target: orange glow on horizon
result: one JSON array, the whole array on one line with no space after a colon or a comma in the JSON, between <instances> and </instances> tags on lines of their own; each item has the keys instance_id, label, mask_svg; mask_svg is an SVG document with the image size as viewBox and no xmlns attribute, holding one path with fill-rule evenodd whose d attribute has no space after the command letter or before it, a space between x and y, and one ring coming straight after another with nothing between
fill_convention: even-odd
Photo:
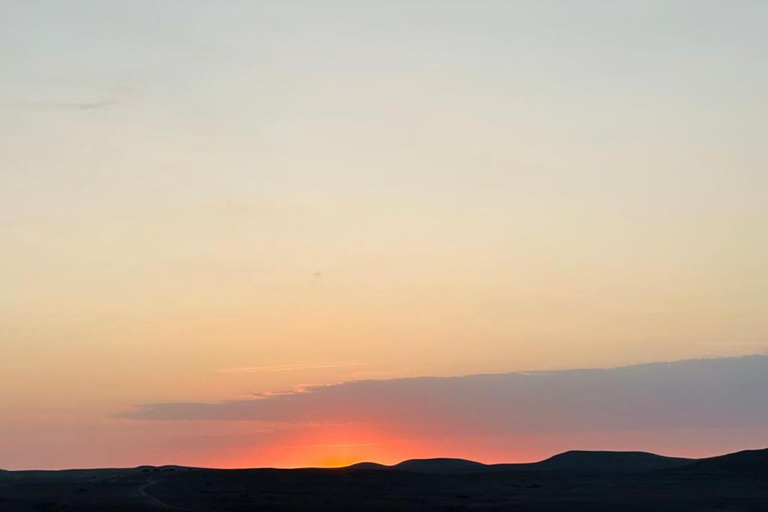
<instances>
[{"instance_id":1,"label":"orange glow on horizon","mask_svg":"<svg viewBox=\"0 0 768 512\"><path fill-rule=\"evenodd\" d=\"M271 467L282 468L317 467L327 468L342 467L362 462L376 462L386 464L391 464L399 462L417 451L418 445L400 435L370 425L352 424L317 425L305 429L287 430L275 444L251 449L247 448L232 456L220 458L207 464L215 467L234 468Z\"/></svg>"},{"instance_id":2,"label":"orange glow on horizon","mask_svg":"<svg viewBox=\"0 0 768 512\"><path fill-rule=\"evenodd\" d=\"M409 459L442 458L460 458L488 464L536 462L569 450L618 450L639 449L670 456L692 457L713 456L720 452L737 451L743 441L735 439L731 445L716 450L708 448L708 439L691 436L691 431L682 430L660 438L656 431L625 431L608 438L601 432L575 432L562 436L532 435L525 436L507 435L452 435L414 436L406 430L389 430L366 424L345 425L329 424L280 431L273 441L257 445L232 446L203 458L162 460L155 463L227 469L256 468L337 468L365 462L393 465ZM757 439L753 443L758 447L762 441Z\"/></svg>"},{"instance_id":3,"label":"orange glow on horizon","mask_svg":"<svg viewBox=\"0 0 768 512\"><path fill-rule=\"evenodd\" d=\"M387 430L368 424L351 424L345 425L333 424L329 425L316 425L306 429L286 430L278 443L256 448L245 448L230 457L220 457L203 463L207 467L230 468L254 468L258 467L291 468L339 468L362 462L372 462L387 465L393 465L408 459L448 457L453 458L463 458L485 463L516 462L531 462L552 455L542 446L538 448L532 440L480 436L446 437L413 437L403 432ZM503 447L517 446L513 455Z\"/></svg>"},{"instance_id":4,"label":"orange glow on horizon","mask_svg":"<svg viewBox=\"0 0 768 512\"><path fill-rule=\"evenodd\" d=\"M282 459L289 465L293 467L342 467L360 462L377 461L393 461L401 453L409 451L401 442L398 435L392 432L386 432L370 425L350 424L352 425L330 425L318 427L308 432L303 432L294 439L295 444L285 447L277 453L276 461Z\"/></svg>"}]
</instances>

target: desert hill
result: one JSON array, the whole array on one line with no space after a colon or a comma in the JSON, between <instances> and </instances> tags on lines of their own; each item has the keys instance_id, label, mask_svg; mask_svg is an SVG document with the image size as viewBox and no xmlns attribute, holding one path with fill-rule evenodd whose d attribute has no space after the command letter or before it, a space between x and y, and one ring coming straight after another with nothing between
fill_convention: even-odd
<instances>
[{"instance_id":1,"label":"desert hill","mask_svg":"<svg viewBox=\"0 0 768 512\"><path fill-rule=\"evenodd\" d=\"M685 471L690 472L722 473L726 473L750 475L760 475L768 478L768 449L762 449L760 450L747 450L721 456L696 460L681 469Z\"/></svg>"},{"instance_id":2,"label":"desert hill","mask_svg":"<svg viewBox=\"0 0 768 512\"><path fill-rule=\"evenodd\" d=\"M667 457L644 452L578 451L569 451L539 462L514 464L485 464L469 460L452 458L412 459L390 466L373 463L360 463L346 468L352 470L384 470L431 474L450 474L485 473L507 471L542 471L579 472L584 471L643 472L684 466L694 461L693 459Z\"/></svg>"},{"instance_id":3,"label":"desert hill","mask_svg":"<svg viewBox=\"0 0 768 512\"><path fill-rule=\"evenodd\" d=\"M165 510L196 512L317 511L403 512L444 511L506 512L513 510L544 512L704 512L763 512L768 510L768 450L754 450L692 461L640 452L605 452L571 451L531 464L486 464L460 459L414 459L391 466L365 462L344 468L266 469L221 470L175 466L143 466L125 469L0 472L0 512L154 512Z\"/></svg>"}]
</instances>

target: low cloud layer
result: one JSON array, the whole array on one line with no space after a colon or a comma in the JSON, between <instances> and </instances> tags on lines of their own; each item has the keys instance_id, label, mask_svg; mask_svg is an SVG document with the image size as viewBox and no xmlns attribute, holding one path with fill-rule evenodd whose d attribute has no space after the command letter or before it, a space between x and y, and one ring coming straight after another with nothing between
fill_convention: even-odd
<instances>
[{"instance_id":1,"label":"low cloud layer","mask_svg":"<svg viewBox=\"0 0 768 512\"><path fill-rule=\"evenodd\" d=\"M375 381L360 381L306 389L299 392L264 396L256 399L213 403L166 403L145 405L122 416L148 420L229 420L275 422L294 424L366 424L397 428L401 432L438 435L521 435L574 433L588 431L695 429L740 429L763 428L768 422L768 356L760 355L738 358L710 359L648 364L609 369L595 369L439 378L415 378Z\"/></svg>"}]
</instances>

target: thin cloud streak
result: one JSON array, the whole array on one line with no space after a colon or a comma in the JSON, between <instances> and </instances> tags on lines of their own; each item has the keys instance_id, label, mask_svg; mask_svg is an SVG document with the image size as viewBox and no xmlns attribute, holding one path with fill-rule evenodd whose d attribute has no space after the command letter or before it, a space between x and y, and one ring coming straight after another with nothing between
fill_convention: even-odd
<instances>
[{"instance_id":1,"label":"thin cloud streak","mask_svg":"<svg viewBox=\"0 0 768 512\"><path fill-rule=\"evenodd\" d=\"M269 366L241 367L227 368L218 370L219 373L263 373L280 372L306 370L317 369L338 368L363 366L367 363L353 362L339 362L341 363L319 364L299 364L285 365Z\"/></svg>"},{"instance_id":2,"label":"thin cloud streak","mask_svg":"<svg viewBox=\"0 0 768 512\"><path fill-rule=\"evenodd\" d=\"M93 110L108 107L120 103L120 100L114 99L109 100L73 102L61 101L45 101L19 100L19 103L26 106L34 108L44 108L56 110Z\"/></svg>"},{"instance_id":3,"label":"thin cloud streak","mask_svg":"<svg viewBox=\"0 0 768 512\"><path fill-rule=\"evenodd\" d=\"M86 94L77 94L75 99L70 99L36 98L22 97L13 99L17 104L31 108L55 110L69 110L82 111L102 109L120 104L138 93L136 89L128 87L115 87L108 89L106 93ZM90 96L100 99L84 99L83 96L87 97Z\"/></svg>"}]
</instances>

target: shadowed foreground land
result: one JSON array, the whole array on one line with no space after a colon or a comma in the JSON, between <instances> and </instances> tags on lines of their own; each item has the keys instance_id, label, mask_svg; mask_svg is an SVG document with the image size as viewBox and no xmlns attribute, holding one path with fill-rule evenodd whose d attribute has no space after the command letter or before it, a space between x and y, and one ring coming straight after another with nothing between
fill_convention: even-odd
<instances>
[{"instance_id":1,"label":"shadowed foreground land","mask_svg":"<svg viewBox=\"0 0 768 512\"><path fill-rule=\"evenodd\" d=\"M4 512L31 511L39 512L188 510L193 511L471 511L739 511L762 512L768 510L768 450L744 452L702 460L675 459L640 453L569 452L535 464L486 465L454 459L410 461L390 467L373 464L362 464L340 469L277 470L273 469L219 470L177 467L58 471L0 472L0 509Z\"/></svg>"}]
</instances>

